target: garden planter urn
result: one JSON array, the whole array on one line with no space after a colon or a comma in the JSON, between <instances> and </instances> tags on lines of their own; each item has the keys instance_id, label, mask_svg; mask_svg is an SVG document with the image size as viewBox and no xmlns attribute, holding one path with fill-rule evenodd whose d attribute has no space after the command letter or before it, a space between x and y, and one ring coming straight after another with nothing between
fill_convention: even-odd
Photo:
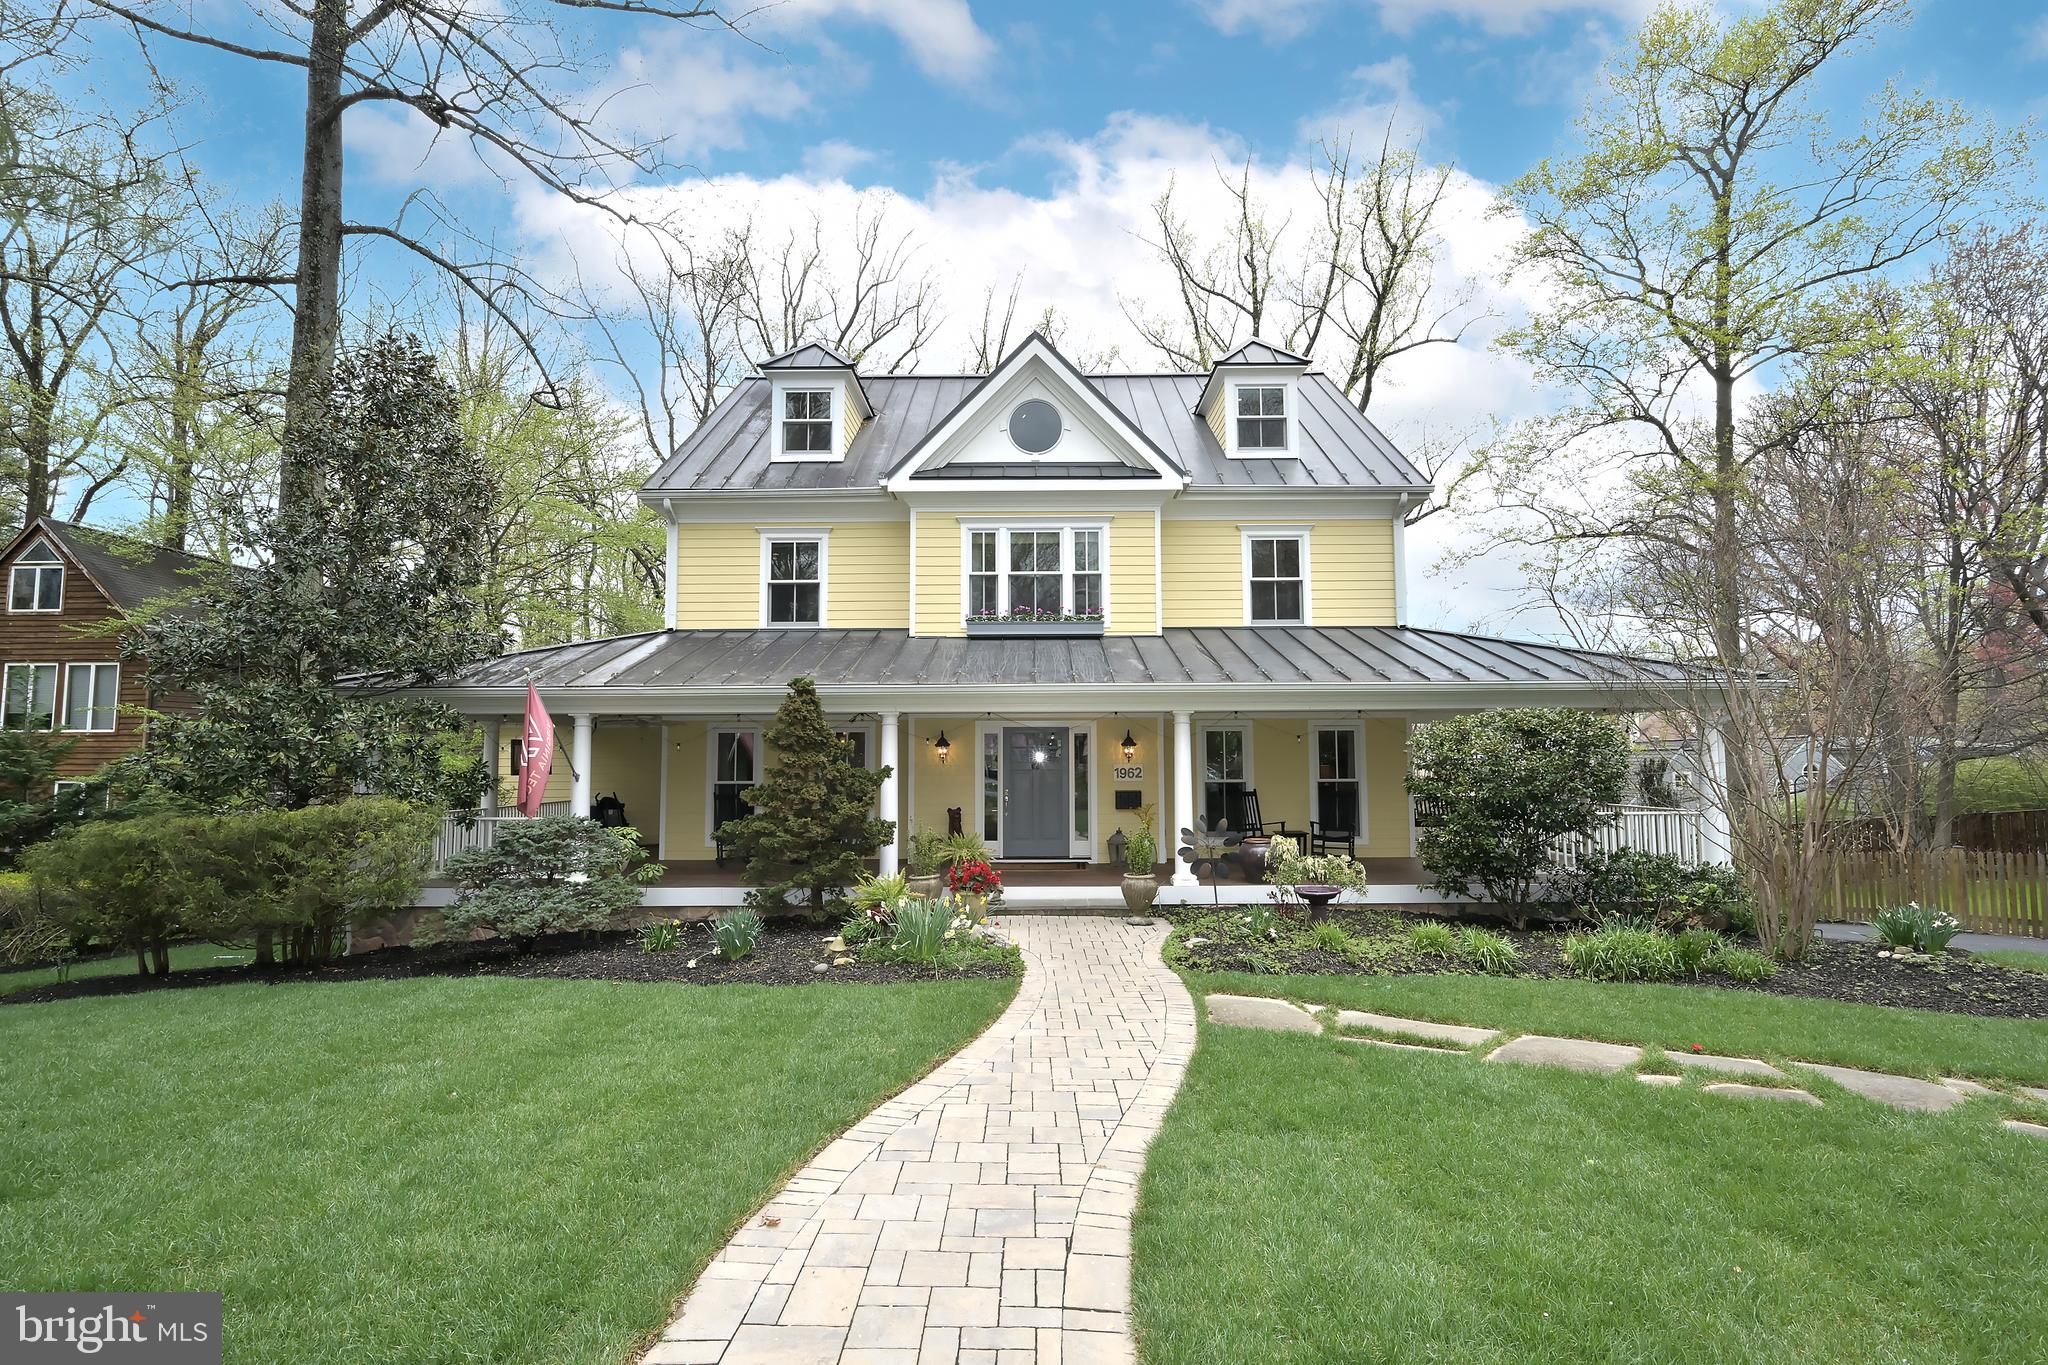
<instances>
[{"instance_id":1,"label":"garden planter urn","mask_svg":"<svg viewBox=\"0 0 2048 1365\"><path fill-rule=\"evenodd\" d=\"M1121 889L1123 898L1131 915L1148 915L1159 891L1159 884L1155 874L1127 874L1122 878Z\"/></svg>"},{"instance_id":2,"label":"garden planter urn","mask_svg":"<svg viewBox=\"0 0 2048 1365\"><path fill-rule=\"evenodd\" d=\"M908 895L924 900L933 901L940 899L943 882L943 875L937 872L926 875L912 875L908 877L906 887Z\"/></svg>"}]
</instances>

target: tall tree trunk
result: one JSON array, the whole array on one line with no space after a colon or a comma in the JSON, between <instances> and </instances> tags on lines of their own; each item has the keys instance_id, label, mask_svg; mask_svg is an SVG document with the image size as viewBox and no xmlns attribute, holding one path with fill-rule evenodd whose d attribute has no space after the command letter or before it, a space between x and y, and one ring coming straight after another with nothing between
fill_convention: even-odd
<instances>
[{"instance_id":1,"label":"tall tree trunk","mask_svg":"<svg viewBox=\"0 0 2048 1365\"><path fill-rule=\"evenodd\" d=\"M1711 542L1710 549L1713 599L1711 616L1715 647L1725 669L1740 668L1743 654L1739 552L1736 527L1738 479L1735 446L1735 384L1731 334L1733 282L1729 244L1731 227L1729 194L1725 188L1717 195L1714 219L1718 238L1715 251L1712 313L1711 374L1714 386L1714 433Z\"/></svg>"},{"instance_id":2,"label":"tall tree trunk","mask_svg":"<svg viewBox=\"0 0 2048 1365\"><path fill-rule=\"evenodd\" d=\"M340 100L344 60L349 42L347 0L314 0L309 44L295 305L280 481L280 504L292 506L318 494L294 457L295 439L324 395L331 378L340 329L339 290L341 263L343 150Z\"/></svg>"}]
</instances>

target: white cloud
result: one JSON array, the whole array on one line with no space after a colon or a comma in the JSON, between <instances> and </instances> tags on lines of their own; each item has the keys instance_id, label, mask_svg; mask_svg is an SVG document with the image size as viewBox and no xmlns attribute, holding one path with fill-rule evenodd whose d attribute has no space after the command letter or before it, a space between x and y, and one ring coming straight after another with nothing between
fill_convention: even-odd
<instances>
[{"instance_id":1,"label":"white cloud","mask_svg":"<svg viewBox=\"0 0 2048 1365\"><path fill-rule=\"evenodd\" d=\"M801 173L805 179L813 181L845 180L852 172L876 160L876 152L839 139L829 139L804 149L801 159Z\"/></svg>"},{"instance_id":2,"label":"white cloud","mask_svg":"<svg viewBox=\"0 0 2048 1365\"><path fill-rule=\"evenodd\" d=\"M1408 56L1399 55L1357 68L1349 76L1350 87L1343 99L1324 110L1301 119L1297 130L1304 143L1326 138L1351 141L1364 150L1377 147L1381 137L1391 131L1393 143L1402 146L1417 146L1441 126L1441 116L1417 97L1412 88L1413 66Z\"/></svg>"},{"instance_id":3,"label":"white cloud","mask_svg":"<svg viewBox=\"0 0 2048 1365\"><path fill-rule=\"evenodd\" d=\"M1191 222L1224 209L1215 167L1242 165L1245 147L1227 132L1163 118L1124 114L1087 139L1040 136L1019 147L1058 166L1050 188L1037 194L982 183L971 168L946 168L921 196L852 188L838 175L792 174L766 180L733 175L631 189L623 196L642 218L673 214L707 237L744 218L771 237L793 228L807 230L814 216L830 229L886 202L892 223L911 234L943 287L947 321L923 369L958 367L987 289L1002 297L1021 271L1020 319L1054 306L1067 325L1070 351L1121 347L1120 364L1141 369L1159 363L1136 342L1122 306L1166 306L1172 278L1140 238L1152 201L1172 182ZM1518 226L1489 213L1495 189L1470 175L1454 173L1443 210L1446 276L1479 279L1493 320L1474 328L1461 345L1427 347L1395 363L1374 403L1374 417L1398 443L1414 444L1496 418L1510 419L1543 410L1544 401L1521 362L1493 350L1489 341L1502 321L1522 316L1531 300L1527 286L1497 284L1500 264ZM1523 580L1515 555L1488 557L1442 580L1429 576L1428 565L1470 531L1446 516L1426 521L1411 541L1411 609L1416 623L1465 626L1507 618ZM568 270L571 259L589 279L616 253L616 225L600 214L536 190L520 191L519 226L533 243L526 262L540 272ZM1253 164L1254 189L1273 203L1274 216L1312 222L1303 148L1294 160Z\"/></svg>"},{"instance_id":4,"label":"white cloud","mask_svg":"<svg viewBox=\"0 0 2048 1365\"><path fill-rule=\"evenodd\" d=\"M1326 11L1342 4L1371 4L1388 31L1404 35L1423 22L1440 16L1477 25L1492 33L1523 33L1554 14L1593 10L1612 13L1634 21L1650 10L1653 0L1196 0L1197 6L1214 26L1226 34L1249 33L1285 40L1306 31Z\"/></svg>"},{"instance_id":5,"label":"white cloud","mask_svg":"<svg viewBox=\"0 0 2048 1365\"><path fill-rule=\"evenodd\" d=\"M995 51L995 43L978 25L966 0L786 0L763 8L750 17L750 24L798 37L814 34L821 24L833 18L845 17L879 25L896 35L920 70L934 80L953 85L967 85L986 75Z\"/></svg>"},{"instance_id":6,"label":"white cloud","mask_svg":"<svg viewBox=\"0 0 2048 1365\"><path fill-rule=\"evenodd\" d=\"M2026 57L2033 60L2048 59L2048 15L2042 15L2021 29L2022 49Z\"/></svg>"},{"instance_id":7,"label":"white cloud","mask_svg":"<svg viewBox=\"0 0 2048 1365\"><path fill-rule=\"evenodd\" d=\"M649 41L621 50L604 82L586 98L604 124L625 130L634 138L664 140L670 156L687 160L712 151L744 145L749 118L786 119L808 107L809 97L789 66L772 58L757 59L737 57L733 45L705 41L702 35L679 32L671 27L655 31Z\"/></svg>"}]
</instances>

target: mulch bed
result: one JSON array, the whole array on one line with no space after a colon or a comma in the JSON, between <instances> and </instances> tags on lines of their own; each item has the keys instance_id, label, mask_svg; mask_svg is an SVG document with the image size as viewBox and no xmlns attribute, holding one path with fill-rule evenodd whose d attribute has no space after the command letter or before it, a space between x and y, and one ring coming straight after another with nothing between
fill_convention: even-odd
<instances>
[{"instance_id":1,"label":"mulch bed","mask_svg":"<svg viewBox=\"0 0 2048 1365\"><path fill-rule=\"evenodd\" d=\"M1662 983L1994 1017L2048 1019L2048 975L1976 961L1958 949L1926 962L1879 957L1879 945L1824 941L1813 946L1802 967L1781 966L1767 981L1751 984L1716 976ZM1476 974L1476 970L1401 949L1366 968L1348 958L1282 937L1283 942L1263 945L1213 941L1190 948L1181 945L1177 965L1189 970L1271 973L1402 975ZM1578 978L1567 969L1560 952L1562 933L1555 931L1516 932L1488 923L1522 950L1524 960L1514 976L1539 979ZM1361 936L1403 935L1418 918L1370 910L1339 910L1332 916ZM1173 911L1166 917L1185 924L1189 912Z\"/></svg>"},{"instance_id":2,"label":"mulch bed","mask_svg":"<svg viewBox=\"0 0 2048 1365\"><path fill-rule=\"evenodd\" d=\"M817 964L853 954L829 954L823 946L836 930L794 918L770 920L751 954L734 963L714 955L708 926L693 923L686 927L680 951L642 954L636 932L621 931L545 937L522 949L498 939L420 948L391 948L345 957L319 967L237 966L176 971L162 978L125 973L76 979L0 996L0 1004L16 1004L245 983L274 984L405 979L438 976L492 976L535 979L695 984L809 985L823 983L879 984L1013 975L1012 969L1001 960L933 969L900 963L853 962L818 972Z\"/></svg>"}]
</instances>

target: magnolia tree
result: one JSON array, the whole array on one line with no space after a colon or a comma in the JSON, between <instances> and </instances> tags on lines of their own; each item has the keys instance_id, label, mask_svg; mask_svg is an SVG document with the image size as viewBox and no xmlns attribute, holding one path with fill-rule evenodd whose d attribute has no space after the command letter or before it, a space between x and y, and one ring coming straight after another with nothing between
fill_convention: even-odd
<instances>
[{"instance_id":1,"label":"magnolia tree","mask_svg":"<svg viewBox=\"0 0 2048 1365\"><path fill-rule=\"evenodd\" d=\"M1553 849L1559 837L1590 834L1610 820L1605 808L1621 802L1630 773L1630 746L1621 724L1609 716L1558 708L1528 708L1475 713L1417 727L1412 736L1410 791L1429 813L1418 835L1417 853L1441 890L1460 896L1480 895L1507 908L1514 926L1523 928L1553 862Z\"/></svg>"}]
</instances>

